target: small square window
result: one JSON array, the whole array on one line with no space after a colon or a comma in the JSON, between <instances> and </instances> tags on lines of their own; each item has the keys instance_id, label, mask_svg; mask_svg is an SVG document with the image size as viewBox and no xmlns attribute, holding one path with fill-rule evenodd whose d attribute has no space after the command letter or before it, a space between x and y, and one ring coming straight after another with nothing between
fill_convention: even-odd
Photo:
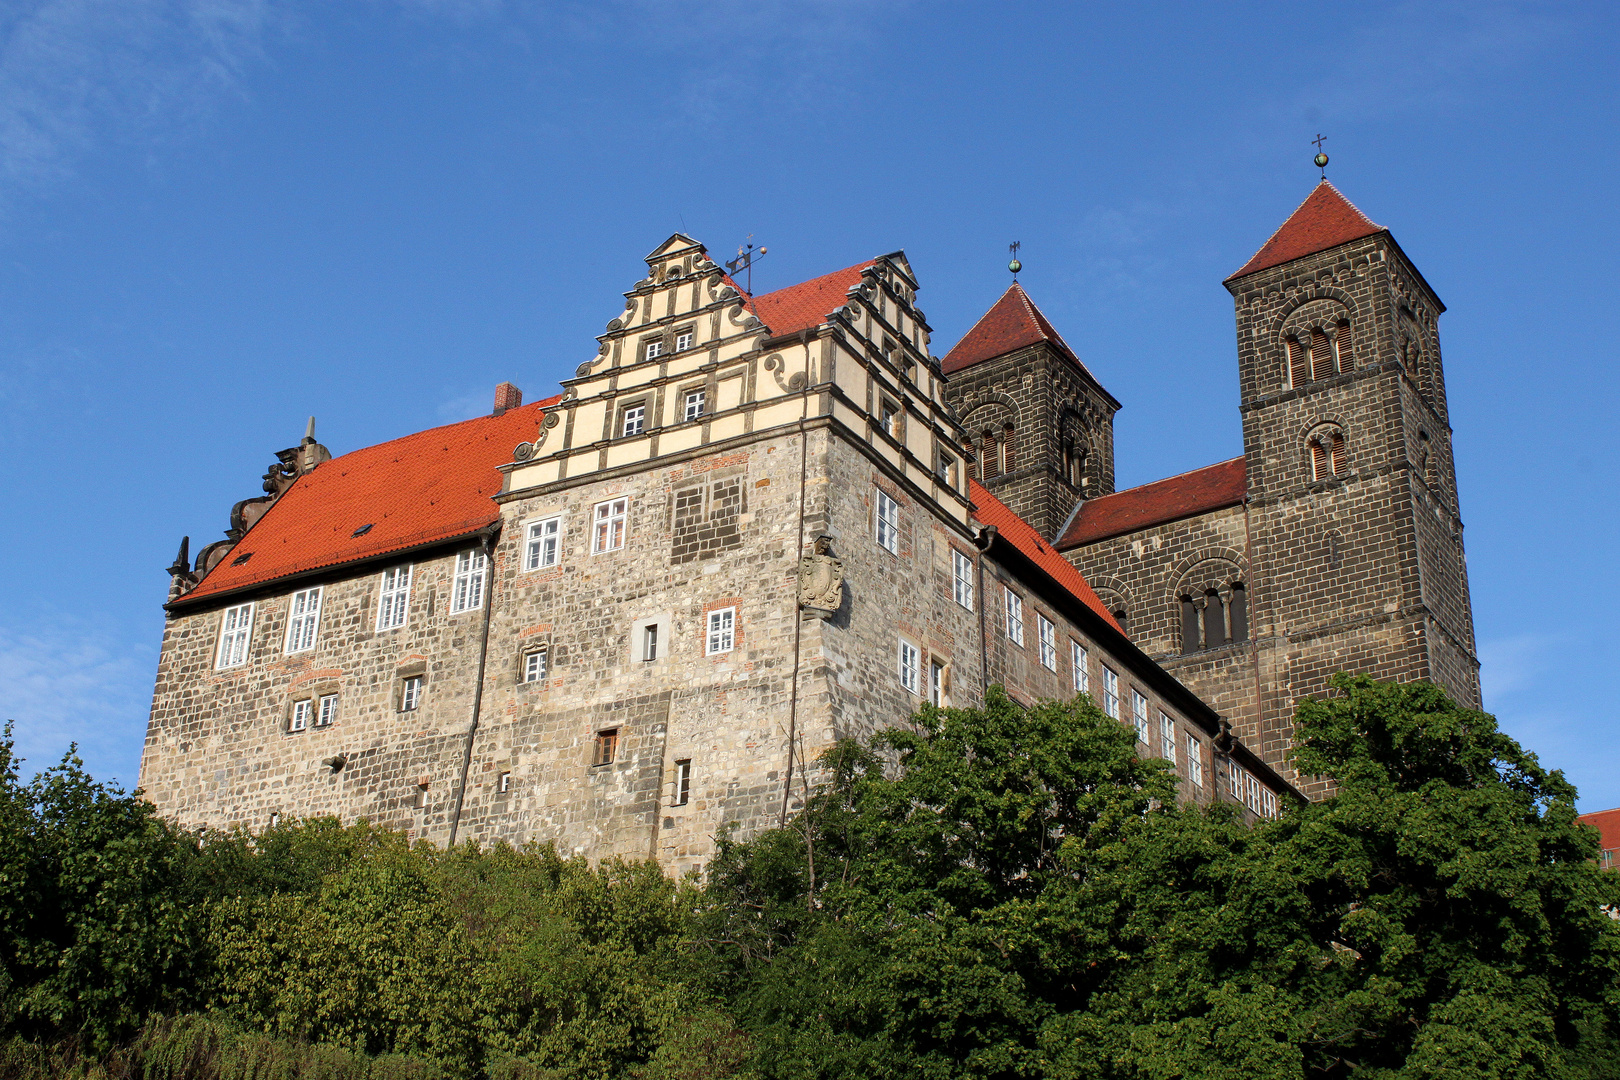
<instances>
[{"instance_id":1,"label":"small square window","mask_svg":"<svg viewBox=\"0 0 1620 1080\"><path fill-rule=\"evenodd\" d=\"M548 650L543 648L524 653L521 679L525 683L536 683L545 679L547 675L548 663Z\"/></svg>"},{"instance_id":2,"label":"small square window","mask_svg":"<svg viewBox=\"0 0 1620 1080\"><path fill-rule=\"evenodd\" d=\"M707 624L706 654L711 655L732 651L734 647L735 635L735 607L724 608L708 613Z\"/></svg>"},{"instance_id":3,"label":"small square window","mask_svg":"<svg viewBox=\"0 0 1620 1080\"><path fill-rule=\"evenodd\" d=\"M974 587L973 562L968 556L957 550L952 549L953 595L954 601L970 612L974 609Z\"/></svg>"},{"instance_id":4,"label":"small square window","mask_svg":"<svg viewBox=\"0 0 1620 1080\"><path fill-rule=\"evenodd\" d=\"M338 697L335 693L319 697L318 714L316 720L316 727L328 727L335 721Z\"/></svg>"},{"instance_id":5,"label":"small square window","mask_svg":"<svg viewBox=\"0 0 1620 1080\"><path fill-rule=\"evenodd\" d=\"M308 698L294 702L291 716L288 725L288 731L293 732L305 731L309 727L313 709L313 702Z\"/></svg>"},{"instance_id":6,"label":"small square window","mask_svg":"<svg viewBox=\"0 0 1620 1080\"><path fill-rule=\"evenodd\" d=\"M592 548L593 554L622 549L625 543L627 511L628 501L625 497L598 504L595 508Z\"/></svg>"},{"instance_id":7,"label":"small square window","mask_svg":"<svg viewBox=\"0 0 1620 1080\"><path fill-rule=\"evenodd\" d=\"M560 553L560 516L529 523L526 529L524 568L527 572L557 565Z\"/></svg>"},{"instance_id":8,"label":"small square window","mask_svg":"<svg viewBox=\"0 0 1620 1080\"><path fill-rule=\"evenodd\" d=\"M675 761L675 772L672 805L677 806L683 806L689 804L692 768L692 763L689 758Z\"/></svg>"},{"instance_id":9,"label":"small square window","mask_svg":"<svg viewBox=\"0 0 1620 1080\"><path fill-rule=\"evenodd\" d=\"M1089 650L1078 642L1071 639L1072 686L1076 693L1089 692Z\"/></svg>"},{"instance_id":10,"label":"small square window","mask_svg":"<svg viewBox=\"0 0 1620 1080\"><path fill-rule=\"evenodd\" d=\"M702 416L706 409L706 390L698 390L685 393L684 406L684 420L689 421L694 420Z\"/></svg>"},{"instance_id":11,"label":"small square window","mask_svg":"<svg viewBox=\"0 0 1620 1080\"><path fill-rule=\"evenodd\" d=\"M628 407L624 410L621 431L622 437L630 437L640 435L645 427L646 405L639 404Z\"/></svg>"},{"instance_id":12,"label":"small square window","mask_svg":"<svg viewBox=\"0 0 1620 1080\"><path fill-rule=\"evenodd\" d=\"M661 338L645 342L644 357L647 360L652 360L664 354L664 344Z\"/></svg>"},{"instance_id":13,"label":"small square window","mask_svg":"<svg viewBox=\"0 0 1620 1080\"><path fill-rule=\"evenodd\" d=\"M920 659L918 647L901 638L898 647L898 673L901 684L910 694L920 695Z\"/></svg>"},{"instance_id":14,"label":"small square window","mask_svg":"<svg viewBox=\"0 0 1620 1080\"><path fill-rule=\"evenodd\" d=\"M1006 622L1006 630L1008 638L1022 648L1025 644L1024 633L1023 607L1021 598L1009 588L1004 586Z\"/></svg>"},{"instance_id":15,"label":"small square window","mask_svg":"<svg viewBox=\"0 0 1620 1080\"><path fill-rule=\"evenodd\" d=\"M1055 628L1053 623L1043 615L1037 613L1038 637L1038 651L1041 664L1049 670L1055 672L1057 668L1057 652L1055 642Z\"/></svg>"},{"instance_id":16,"label":"small square window","mask_svg":"<svg viewBox=\"0 0 1620 1080\"><path fill-rule=\"evenodd\" d=\"M899 507L897 501L879 489L876 496L875 529L875 537L880 546L892 553L898 554L898 529Z\"/></svg>"},{"instance_id":17,"label":"small square window","mask_svg":"<svg viewBox=\"0 0 1620 1080\"><path fill-rule=\"evenodd\" d=\"M601 730L596 733L593 754L592 766L599 766L611 764L615 761L619 735L619 730L615 728Z\"/></svg>"},{"instance_id":18,"label":"small square window","mask_svg":"<svg viewBox=\"0 0 1620 1080\"><path fill-rule=\"evenodd\" d=\"M675 352L684 352L692 347L694 340L694 335L693 331L688 330L678 333L675 340Z\"/></svg>"},{"instance_id":19,"label":"small square window","mask_svg":"<svg viewBox=\"0 0 1620 1080\"><path fill-rule=\"evenodd\" d=\"M512 775L510 771L499 773L497 788L497 792L503 795L511 791Z\"/></svg>"},{"instance_id":20,"label":"small square window","mask_svg":"<svg viewBox=\"0 0 1620 1080\"><path fill-rule=\"evenodd\" d=\"M401 690L400 711L414 711L419 709L425 677L421 675L415 675L404 678Z\"/></svg>"}]
</instances>

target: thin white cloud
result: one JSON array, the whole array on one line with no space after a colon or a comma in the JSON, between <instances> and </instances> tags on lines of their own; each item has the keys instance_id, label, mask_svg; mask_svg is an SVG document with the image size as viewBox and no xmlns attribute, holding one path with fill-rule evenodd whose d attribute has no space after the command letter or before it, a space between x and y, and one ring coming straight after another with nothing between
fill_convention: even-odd
<instances>
[{"instance_id":1,"label":"thin white cloud","mask_svg":"<svg viewBox=\"0 0 1620 1080\"><path fill-rule=\"evenodd\" d=\"M156 662L155 634L143 635L152 641L123 640L96 624L62 614L42 613L26 626L0 625L0 719L15 721L16 752L26 759L25 775L56 764L75 742L89 769L102 780L115 778L127 788L135 787Z\"/></svg>"},{"instance_id":2,"label":"thin white cloud","mask_svg":"<svg viewBox=\"0 0 1620 1080\"><path fill-rule=\"evenodd\" d=\"M1559 643L1547 635L1525 634L1479 642L1478 652L1481 663L1480 674L1483 696L1488 710L1497 699L1540 685L1537 678L1547 669Z\"/></svg>"}]
</instances>

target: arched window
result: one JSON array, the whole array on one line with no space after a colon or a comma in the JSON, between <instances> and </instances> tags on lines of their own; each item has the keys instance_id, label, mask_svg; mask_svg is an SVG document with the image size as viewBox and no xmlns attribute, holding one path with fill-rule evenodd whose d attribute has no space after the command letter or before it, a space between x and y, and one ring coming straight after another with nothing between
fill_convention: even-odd
<instances>
[{"instance_id":1,"label":"arched window","mask_svg":"<svg viewBox=\"0 0 1620 1080\"><path fill-rule=\"evenodd\" d=\"M1304 358L1304 352L1297 338L1290 336L1285 341L1289 383L1291 387L1299 387L1308 381L1309 375Z\"/></svg>"},{"instance_id":2,"label":"arched window","mask_svg":"<svg viewBox=\"0 0 1620 1080\"><path fill-rule=\"evenodd\" d=\"M1312 433L1308 441L1312 482L1321 481L1348 473L1347 449L1343 434L1335 429L1325 428Z\"/></svg>"},{"instance_id":3,"label":"arched window","mask_svg":"<svg viewBox=\"0 0 1620 1080\"><path fill-rule=\"evenodd\" d=\"M1206 591L1204 598L1203 625L1204 648L1214 648L1226 644L1225 609L1223 599L1218 590L1212 588Z\"/></svg>"},{"instance_id":4,"label":"arched window","mask_svg":"<svg viewBox=\"0 0 1620 1080\"><path fill-rule=\"evenodd\" d=\"M1016 471L1015 438L1015 432L1014 425L1009 422L1004 426L1002 451L1003 455L1002 469L1003 473L1010 473Z\"/></svg>"},{"instance_id":5,"label":"arched window","mask_svg":"<svg viewBox=\"0 0 1620 1080\"><path fill-rule=\"evenodd\" d=\"M1335 374L1335 362L1330 341L1326 333L1321 328L1314 328L1311 332L1311 376L1313 380L1322 380Z\"/></svg>"},{"instance_id":6,"label":"arched window","mask_svg":"<svg viewBox=\"0 0 1620 1080\"><path fill-rule=\"evenodd\" d=\"M1249 631L1246 594L1246 586L1240 582L1234 582L1231 587L1229 605L1230 640L1235 642L1249 640Z\"/></svg>"},{"instance_id":7,"label":"arched window","mask_svg":"<svg viewBox=\"0 0 1620 1080\"><path fill-rule=\"evenodd\" d=\"M1181 653L1185 655L1248 640L1249 630L1246 590L1243 582L1232 582L1226 586L1207 585L1202 593L1189 592L1179 595L1181 634Z\"/></svg>"},{"instance_id":8,"label":"arched window","mask_svg":"<svg viewBox=\"0 0 1620 1080\"><path fill-rule=\"evenodd\" d=\"M1181 612L1182 654L1196 653L1201 647L1200 621L1198 607L1191 596L1182 596L1180 600Z\"/></svg>"},{"instance_id":9,"label":"arched window","mask_svg":"<svg viewBox=\"0 0 1620 1080\"><path fill-rule=\"evenodd\" d=\"M1337 371L1342 372L1354 370L1353 349L1349 320L1341 320L1337 323L1335 335L1335 348L1337 363Z\"/></svg>"},{"instance_id":10,"label":"arched window","mask_svg":"<svg viewBox=\"0 0 1620 1080\"><path fill-rule=\"evenodd\" d=\"M994 433L987 428L982 434L979 459L981 476L981 480L987 480L1000 475L1001 471L998 456L997 442Z\"/></svg>"}]
</instances>

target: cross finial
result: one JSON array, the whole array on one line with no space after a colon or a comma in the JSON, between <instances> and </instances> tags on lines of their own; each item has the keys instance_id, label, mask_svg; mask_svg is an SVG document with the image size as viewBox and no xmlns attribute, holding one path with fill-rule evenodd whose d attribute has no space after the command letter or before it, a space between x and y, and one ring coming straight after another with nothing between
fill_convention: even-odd
<instances>
[{"instance_id":1,"label":"cross finial","mask_svg":"<svg viewBox=\"0 0 1620 1080\"><path fill-rule=\"evenodd\" d=\"M1321 176L1325 181L1325 167L1329 160L1328 156L1321 150L1322 144L1325 140L1325 136L1319 133L1312 142L1317 147L1318 152L1313 159L1318 168L1322 170Z\"/></svg>"},{"instance_id":2,"label":"cross finial","mask_svg":"<svg viewBox=\"0 0 1620 1080\"><path fill-rule=\"evenodd\" d=\"M1011 258L1007 267L1012 274L1016 283L1016 277L1021 269L1021 264L1017 257L1017 253L1021 247L1021 242L1012 242L1009 246L1009 253Z\"/></svg>"}]
</instances>

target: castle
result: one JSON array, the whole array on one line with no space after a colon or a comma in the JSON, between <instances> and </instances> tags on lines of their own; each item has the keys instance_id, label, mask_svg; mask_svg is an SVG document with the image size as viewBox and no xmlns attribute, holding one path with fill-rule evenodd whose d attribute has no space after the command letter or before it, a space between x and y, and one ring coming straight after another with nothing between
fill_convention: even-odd
<instances>
[{"instance_id":1,"label":"castle","mask_svg":"<svg viewBox=\"0 0 1620 1080\"><path fill-rule=\"evenodd\" d=\"M491 414L332 458L313 436L278 454L259 495L233 507L227 538L176 560L140 783L164 814L193 825L264 827L284 815L366 817L435 841L554 841L564 853L655 858L675 872L701 866L722 826L748 833L784 821L815 784L818 755L835 741L905 722L922 704L975 705L993 683L1025 703L1083 692L1137 733L1138 750L1173 762L1184 799L1232 802L1260 817L1316 786L1288 764L1290 707L1340 669L1436 680L1468 704L1479 698L1435 323L1442 306L1395 243L1324 182L1228 285L1237 303L1246 457L1124 492L1113 491L1112 419L1118 405L1016 283L942 360L932 354L912 268L898 251L766 295L750 296L688 236L665 240L561 395L531 404L502 383Z\"/></svg>"}]
</instances>

